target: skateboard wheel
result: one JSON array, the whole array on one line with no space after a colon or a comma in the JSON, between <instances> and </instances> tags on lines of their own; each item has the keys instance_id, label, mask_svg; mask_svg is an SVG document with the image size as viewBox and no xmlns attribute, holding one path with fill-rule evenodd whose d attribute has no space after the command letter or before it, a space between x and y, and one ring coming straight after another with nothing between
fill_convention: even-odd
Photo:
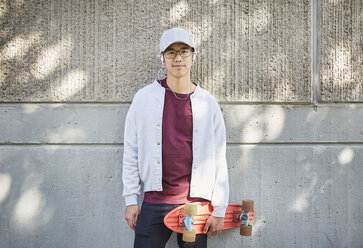
<instances>
[{"instance_id":1,"label":"skateboard wheel","mask_svg":"<svg viewBox=\"0 0 363 248\"><path fill-rule=\"evenodd\" d=\"M183 233L183 238L182 238L184 242L195 242L196 236L196 232L197 231L193 230L190 232L187 230L186 229Z\"/></svg>"},{"instance_id":2,"label":"skateboard wheel","mask_svg":"<svg viewBox=\"0 0 363 248\"><path fill-rule=\"evenodd\" d=\"M191 203L186 203L184 207L185 214L189 215L191 216L196 214L197 213L197 209L198 205Z\"/></svg>"},{"instance_id":3,"label":"skateboard wheel","mask_svg":"<svg viewBox=\"0 0 363 248\"><path fill-rule=\"evenodd\" d=\"M242 211L252 212L254 207L254 201L250 200L243 200L242 203Z\"/></svg>"},{"instance_id":4,"label":"skateboard wheel","mask_svg":"<svg viewBox=\"0 0 363 248\"><path fill-rule=\"evenodd\" d=\"M252 226L250 225L246 226L242 224L241 223L240 230L240 235L245 236L251 236L252 232Z\"/></svg>"}]
</instances>

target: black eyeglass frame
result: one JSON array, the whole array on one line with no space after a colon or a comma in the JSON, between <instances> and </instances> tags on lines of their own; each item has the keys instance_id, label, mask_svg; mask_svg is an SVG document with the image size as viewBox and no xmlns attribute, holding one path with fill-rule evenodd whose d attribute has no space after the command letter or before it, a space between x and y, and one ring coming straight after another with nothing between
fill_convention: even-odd
<instances>
[{"instance_id":1,"label":"black eyeglass frame","mask_svg":"<svg viewBox=\"0 0 363 248\"><path fill-rule=\"evenodd\" d=\"M163 52L162 52L161 56L165 56L163 57L170 59L174 59L177 55L179 53L181 57L185 58L191 56L192 54L195 50L192 46L191 48L187 48L179 50L178 51L173 49L167 49ZM168 57L164 54L168 51L169 51L172 50L176 52L175 56L171 57ZM182 50L190 50L191 53L186 56L183 56L181 53Z\"/></svg>"}]
</instances>

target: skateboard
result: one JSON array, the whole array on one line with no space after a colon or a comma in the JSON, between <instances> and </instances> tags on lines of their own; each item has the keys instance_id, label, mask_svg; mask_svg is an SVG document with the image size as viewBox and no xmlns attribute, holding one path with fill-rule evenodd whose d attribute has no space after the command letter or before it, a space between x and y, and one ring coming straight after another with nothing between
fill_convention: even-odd
<instances>
[{"instance_id":1,"label":"skateboard","mask_svg":"<svg viewBox=\"0 0 363 248\"><path fill-rule=\"evenodd\" d=\"M186 242L194 242L197 234L203 233L203 229L208 219L213 211L213 207L210 202L195 202L182 205L170 211L164 218L164 224L172 231L183 234L183 240ZM251 200L243 200L241 204L230 203L227 208L224 220L224 225L223 230L240 227L240 235L245 236L250 236L252 233L252 228L251 223L254 217L254 202Z\"/></svg>"}]
</instances>

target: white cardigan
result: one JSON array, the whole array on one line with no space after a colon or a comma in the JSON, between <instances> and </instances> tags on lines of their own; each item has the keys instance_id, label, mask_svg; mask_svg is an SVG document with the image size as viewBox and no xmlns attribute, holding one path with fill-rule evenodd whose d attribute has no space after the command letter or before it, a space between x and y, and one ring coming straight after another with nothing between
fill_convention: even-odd
<instances>
[{"instance_id":1,"label":"white cardigan","mask_svg":"<svg viewBox=\"0 0 363 248\"><path fill-rule=\"evenodd\" d=\"M141 191L141 180L144 185L144 191L162 191L162 125L165 90L157 81L155 81L139 90L135 95L126 117L124 135L123 171L122 176L124 188L123 193L127 205L137 204L137 197ZM193 118L193 140L192 145L193 156L192 171L190 187L190 193L191 197L200 197L211 201L214 208L212 215L218 217L224 217L226 209L228 205L229 193L228 171L226 160L226 139L225 126L222 113L218 103L210 93L198 86L190 96Z\"/></svg>"}]
</instances>

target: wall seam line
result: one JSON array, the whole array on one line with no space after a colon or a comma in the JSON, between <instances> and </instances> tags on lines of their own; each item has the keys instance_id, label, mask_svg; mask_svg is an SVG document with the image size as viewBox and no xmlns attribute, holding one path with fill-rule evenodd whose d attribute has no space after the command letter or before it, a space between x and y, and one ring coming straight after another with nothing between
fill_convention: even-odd
<instances>
[{"instance_id":1,"label":"wall seam line","mask_svg":"<svg viewBox=\"0 0 363 248\"><path fill-rule=\"evenodd\" d=\"M312 70L311 74L312 80L312 100L313 106L316 111L320 100L321 89L320 68L320 13L321 9L320 8L320 0L312 0L311 3L312 18L311 19L311 31L312 29L311 36L312 50L311 54L312 60L311 64Z\"/></svg>"}]
</instances>

